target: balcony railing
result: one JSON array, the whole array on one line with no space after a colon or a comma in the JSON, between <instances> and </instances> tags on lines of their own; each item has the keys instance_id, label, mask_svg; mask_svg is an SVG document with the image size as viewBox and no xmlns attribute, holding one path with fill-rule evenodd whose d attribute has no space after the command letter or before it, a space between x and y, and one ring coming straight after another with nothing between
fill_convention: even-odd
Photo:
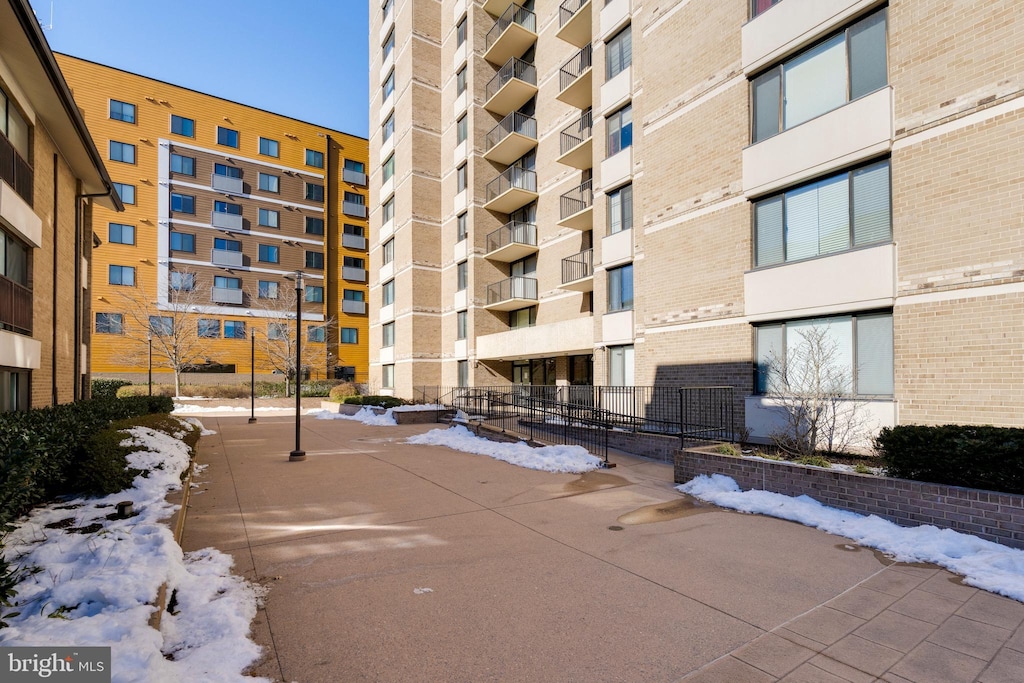
<instances>
[{"instance_id":1,"label":"balcony railing","mask_svg":"<svg viewBox=\"0 0 1024 683\"><path fill-rule=\"evenodd\" d=\"M229 288L213 287L211 290L211 301L215 303L233 304L240 305L243 303L243 290L239 289Z\"/></svg>"},{"instance_id":2,"label":"balcony railing","mask_svg":"<svg viewBox=\"0 0 1024 683\"><path fill-rule=\"evenodd\" d=\"M560 216L563 220L592 206L593 202L592 180L589 180L576 187L560 196Z\"/></svg>"},{"instance_id":3,"label":"balcony railing","mask_svg":"<svg viewBox=\"0 0 1024 683\"><path fill-rule=\"evenodd\" d=\"M220 249L211 249L211 262L213 265L229 267L241 267L243 264L243 253L239 251Z\"/></svg>"},{"instance_id":4,"label":"balcony railing","mask_svg":"<svg viewBox=\"0 0 1024 683\"><path fill-rule=\"evenodd\" d=\"M214 173L211 179L211 185L213 189L222 192L237 194L243 194L243 183L242 179Z\"/></svg>"},{"instance_id":5,"label":"balcony railing","mask_svg":"<svg viewBox=\"0 0 1024 683\"><path fill-rule=\"evenodd\" d=\"M559 7L559 22L560 27L564 27L582 7L589 3L592 0L565 0Z\"/></svg>"},{"instance_id":6,"label":"balcony railing","mask_svg":"<svg viewBox=\"0 0 1024 683\"><path fill-rule=\"evenodd\" d=\"M0 134L0 179L8 183L15 191L29 206L33 206L34 182L34 173L31 165L21 157L11 142L4 135Z\"/></svg>"},{"instance_id":7,"label":"balcony railing","mask_svg":"<svg viewBox=\"0 0 1024 683\"><path fill-rule=\"evenodd\" d=\"M565 284L584 279L593 276L593 249L591 248L566 258L562 259L562 283Z\"/></svg>"},{"instance_id":8,"label":"balcony railing","mask_svg":"<svg viewBox=\"0 0 1024 683\"><path fill-rule=\"evenodd\" d=\"M513 79L517 79L536 86L537 82L536 68L534 65L514 57L503 65L486 86L486 99L489 100L500 91L503 86Z\"/></svg>"},{"instance_id":9,"label":"balcony railing","mask_svg":"<svg viewBox=\"0 0 1024 683\"><path fill-rule=\"evenodd\" d=\"M517 189L533 193L537 193L537 180L535 172L515 166L511 166L486 185L486 201L489 202L510 190Z\"/></svg>"},{"instance_id":10,"label":"balcony railing","mask_svg":"<svg viewBox=\"0 0 1024 683\"><path fill-rule=\"evenodd\" d=\"M0 327L25 335L32 335L33 313L33 305L32 290L4 276L0 276Z\"/></svg>"},{"instance_id":11,"label":"balcony railing","mask_svg":"<svg viewBox=\"0 0 1024 683\"><path fill-rule=\"evenodd\" d=\"M512 3L496 21L486 36L486 49L489 50L498 40L508 27L516 23L531 32L536 33L536 15L531 11L514 3Z\"/></svg>"},{"instance_id":12,"label":"balcony railing","mask_svg":"<svg viewBox=\"0 0 1024 683\"><path fill-rule=\"evenodd\" d=\"M353 170L355 169L343 168L343 181L349 183L359 185L366 185L366 175L364 172Z\"/></svg>"},{"instance_id":13,"label":"balcony railing","mask_svg":"<svg viewBox=\"0 0 1024 683\"><path fill-rule=\"evenodd\" d=\"M584 47L562 66L559 71L560 87L560 91L564 91L571 85L592 66L592 46L589 44Z\"/></svg>"},{"instance_id":14,"label":"balcony railing","mask_svg":"<svg viewBox=\"0 0 1024 683\"><path fill-rule=\"evenodd\" d=\"M346 299L342 300L342 310L344 313L351 314L362 315L366 313L366 302Z\"/></svg>"},{"instance_id":15,"label":"balcony railing","mask_svg":"<svg viewBox=\"0 0 1024 683\"><path fill-rule=\"evenodd\" d=\"M487 133L485 147L486 151L490 151L494 147L500 143L510 135L516 133L535 140L537 136L537 120L520 112L514 111L505 116L498 124Z\"/></svg>"},{"instance_id":16,"label":"balcony railing","mask_svg":"<svg viewBox=\"0 0 1024 683\"><path fill-rule=\"evenodd\" d=\"M343 266L342 273L342 278L346 280L360 282L366 282L367 278L367 269L348 266Z\"/></svg>"},{"instance_id":17,"label":"balcony railing","mask_svg":"<svg viewBox=\"0 0 1024 683\"><path fill-rule=\"evenodd\" d=\"M591 108L582 112L582 116L560 132L560 153L563 155L592 138L592 127L593 117Z\"/></svg>"},{"instance_id":18,"label":"balcony railing","mask_svg":"<svg viewBox=\"0 0 1024 683\"><path fill-rule=\"evenodd\" d=\"M211 213L211 223L214 227L235 230L243 230L243 219L242 215L215 211Z\"/></svg>"},{"instance_id":19,"label":"balcony railing","mask_svg":"<svg viewBox=\"0 0 1024 683\"><path fill-rule=\"evenodd\" d=\"M342 236L342 246L350 249L363 250L366 248L366 238L359 235L344 233Z\"/></svg>"},{"instance_id":20,"label":"balcony railing","mask_svg":"<svg viewBox=\"0 0 1024 683\"><path fill-rule=\"evenodd\" d=\"M355 217L361 218L365 218L367 210L365 204L347 201L343 201L342 209L344 214Z\"/></svg>"},{"instance_id":21,"label":"balcony railing","mask_svg":"<svg viewBox=\"0 0 1024 683\"><path fill-rule=\"evenodd\" d=\"M511 221L500 228L488 234L486 238L486 252L490 253L512 244L519 244L533 247L537 247L537 225L530 223L515 221Z\"/></svg>"},{"instance_id":22,"label":"balcony railing","mask_svg":"<svg viewBox=\"0 0 1024 683\"><path fill-rule=\"evenodd\" d=\"M536 301L538 292L537 279L519 276L514 276L487 286L487 305L490 306L517 299Z\"/></svg>"}]
</instances>

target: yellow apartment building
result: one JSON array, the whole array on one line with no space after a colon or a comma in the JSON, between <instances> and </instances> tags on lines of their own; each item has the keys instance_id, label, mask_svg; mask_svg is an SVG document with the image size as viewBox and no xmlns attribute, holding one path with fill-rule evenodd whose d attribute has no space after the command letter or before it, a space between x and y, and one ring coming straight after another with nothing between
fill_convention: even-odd
<instances>
[{"instance_id":1,"label":"yellow apartment building","mask_svg":"<svg viewBox=\"0 0 1024 683\"><path fill-rule=\"evenodd\" d=\"M250 376L252 343L255 348L255 374L266 376L282 370L280 359L274 359L275 342L294 332L297 270L302 272L303 365L311 377L366 380L368 363L367 314L367 139L67 55L56 57L124 205L123 214L97 207L94 214L92 281L92 370L95 376L144 377L148 366L148 338L156 335L154 373L170 373L161 345L189 345L188 368L210 381L229 381Z\"/></svg>"}]
</instances>

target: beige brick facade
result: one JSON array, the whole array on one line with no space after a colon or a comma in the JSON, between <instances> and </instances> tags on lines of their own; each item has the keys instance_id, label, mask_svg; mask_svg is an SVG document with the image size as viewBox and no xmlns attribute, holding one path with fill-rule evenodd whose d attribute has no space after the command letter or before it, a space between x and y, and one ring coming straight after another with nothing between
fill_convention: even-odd
<instances>
[{"instance_id":1,"label":"beige brick facade","mask_svg":"<svg viewBox=\"0 0 1024 683\"><path fill-rule=\"evenodd\" d=\"M783 0L754 17L749 0L563 2L538 0L517 11L507 0L445 0L439 4L394 0L397 92L410 92L437 77L431 101L419 101L424 121L396 126L395 154L434 182L421 196L409 192L396 206L395 235L414 217L430 216L429 239L396 244L394 271L429 266L433 281L416 282L416 303L438 318L430 333L396 341L395 358L420 363L442 385L520 382L515 365L554 358L554 374L541 381L568 384L571 355L593 356L592 383L610 383L611 347L632 346L634 385L733 386L739 426L765 429L755 381L756 327L814 318L858 327L873 316L892 317L893 334L880 351L857 336L857 354L892 354L892 394L870 395L882 424L916 422L1024 424L1019 387L1022 352L1019 299L1024 293L1022 158L1019 141L1024 133L1024 17L1011 4L997 0L969 3L851 0ZM846 248L758 267L754 204L845 175L844 182L883 160L888 162L889 237L861 245L852 235ZM777 69L798 84L796 65L839 41L847 44L883 34L863 69L885 66L881 81L820 112L771 136L753 139L754 82ZM535 153L535 217L536 299L497 307L487 288L519 272L486 239L513 216L487 189L516 160L494 160L498 126L512 109L535 121L521 154ZM509 58L517 56L536 69L536 94L517 107L503 104L489 85ZM565 96L573 81L559 71L586 44L592 49L591 88L580 100ZM580 162L560 142L588 104L592 107L591 151ZM632 313L611 311L610 269L632 264ZM610 235L610 196L628 184L632 189L632 231ZM592 177L592 208L566 225L562 197ZM587 284L563 281L563 260L593 247L593 272ZM624 105L632 107L632 134L623 153L612 155L613 127ZM627 68L616 76L607 65L617 53L623 27L630 30L632 49ZM533 307L532 328L516 330L506 308ZM395 393L412 396L414 372L396 373ZM396 121L411 121L415 99L397 98ZM428 28L429 40L412 34L411 16L429 14ZM384 37L382 9L371 3L371 35ZM582 34L565 29L575 13L590 19ZM505 52L501 41L516 32L532 37ZM371 44L371 74L383 63L380 45ZM458 339L458 312L467 314L467 339ZM467 263L467 290L458 291L459 263ZM466 211L466 243L458 242L459 214ZM378 97L371 102L371 120L385 120ZM856 355L852 372L867 372L867 356ZM467 94L458 93L458 72L465 63ZM460 145L458 118L467 115L467 140ZM459 194L459 168L464 162L468 190ZM460 45L457 23L465 16L466 44ZM371 166L382 141L371 136ZM401 52L409 42L432 48Z\"/></svg>"}]
</instances>

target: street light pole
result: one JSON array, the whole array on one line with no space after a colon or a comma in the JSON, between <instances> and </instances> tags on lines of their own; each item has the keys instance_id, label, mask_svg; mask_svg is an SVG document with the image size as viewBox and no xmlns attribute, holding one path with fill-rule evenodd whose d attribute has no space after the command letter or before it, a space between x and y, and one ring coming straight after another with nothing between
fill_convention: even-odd
<instances>
[{"instance_id":1,"label":"street light pole","mask_svg":"<svg viewBox=\"0 0 1024 683\"><path fill-rule=\"evenodd\" d=\"M296 270L295 275L296 309L296 367L295 396L296 400L295 411L295 448L289 455L289 461L301 461L306 459L306 454L301 448L301 439L300 435L301 423L301 385L302 365L301 346L302 328L301 324L302 302L304 293L303 286L303 274L301 270Z\"/></svg>"},{"instance_id":2,"label":"street light pole","mask_svg":"<svg viewBox=\"0 0 1024 683\"><path fill-rule=\"evenodd\" d=\"M148 346L148 396L152 397L152 380L153 358L152 331L147 334Z\"/></svg>"},{"instance_id":3,"label":"street light pole","mask_svg":"<svg viewBox=\"0 0 1024 683\"><path fill-rule=\"evenodd\" d=\"M251 402L251 414L248 423L251 424L258 422L254 412L255 388L255 343L256 331L254 326L251 330L251 382L250 386Z\"/></svg>"}]
</instances>

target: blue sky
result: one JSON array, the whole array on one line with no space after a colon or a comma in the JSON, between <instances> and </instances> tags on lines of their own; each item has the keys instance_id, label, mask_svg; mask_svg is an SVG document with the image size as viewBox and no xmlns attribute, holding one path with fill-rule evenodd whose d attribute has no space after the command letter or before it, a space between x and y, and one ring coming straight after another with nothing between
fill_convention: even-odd
<instances>
[{"instance_id":1,"label":"blue sky","mask_svg":"<svg viewBox=\"0 0 1024 683\"><path fill-rule=\"evenodd\" d=\"M53 28L44 31L51 49L359 136L368 136L368 3L364 0L53 0ZM30 0L44 28L50 21L50 0Z\"/></svg>"}]
</instances>

